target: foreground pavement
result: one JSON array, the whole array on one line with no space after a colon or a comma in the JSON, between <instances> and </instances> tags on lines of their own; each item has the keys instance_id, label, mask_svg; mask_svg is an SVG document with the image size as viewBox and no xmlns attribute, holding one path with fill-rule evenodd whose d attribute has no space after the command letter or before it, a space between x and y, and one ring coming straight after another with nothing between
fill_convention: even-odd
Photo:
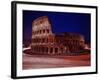
<instances>
[{"instance_id":1,"label":"foreground pavement","mask_svg":"<svg viewBox=\"0 0 100 80\"><path fill-rule=\"evenodd\" d=\"M75 67L78 66L76 67L81 66L90 66L90 54L87 54L75 56L54 56L40 55L35 55L25 54L24 52L23 57L23 69L29 69L44 68L51 68L66 67Z\"/></svg>"}]
</instances>

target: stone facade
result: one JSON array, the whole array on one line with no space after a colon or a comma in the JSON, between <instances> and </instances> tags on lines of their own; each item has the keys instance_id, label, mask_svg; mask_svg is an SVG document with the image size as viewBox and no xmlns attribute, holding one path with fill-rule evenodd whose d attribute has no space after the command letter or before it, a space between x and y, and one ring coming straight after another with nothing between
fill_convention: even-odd
<instances>
[{"instance_id":1,"label":"stone facade","mask_svg":"<svg viewBox=\"0 0 100 80\"><path fill-rule=\"evenodd\" d=\"M84 49L85 41L83 36L79 34L75 33L69 33L55 34L52 32L52 28L49 20L47 16L43 16L38 18L32 22L32 45L31 43L32 53L35 54L47 54L51 55L58 54L70 54L76 52L82 51Z\"/></svg>"}]
</instances>

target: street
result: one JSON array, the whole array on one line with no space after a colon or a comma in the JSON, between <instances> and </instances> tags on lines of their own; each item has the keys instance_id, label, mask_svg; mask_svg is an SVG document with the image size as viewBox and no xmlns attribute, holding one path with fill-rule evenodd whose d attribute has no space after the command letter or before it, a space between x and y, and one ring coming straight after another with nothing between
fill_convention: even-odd
<instances>
[{"instance_id":1,"label":"street","mask_svg":"<svg viewBox=\"0 0 100 80\"><path fill-rule=\"evenodd\" d=\"M67 67L73 67L86 66L90 66L90 54L81 55L75 56L62 56L58 55L60 56L55 56L41 55L35 55L25 54L24 52L23 57L23 69L29 69L44 68L52 68Z\"/></svg>"}]
</instances>

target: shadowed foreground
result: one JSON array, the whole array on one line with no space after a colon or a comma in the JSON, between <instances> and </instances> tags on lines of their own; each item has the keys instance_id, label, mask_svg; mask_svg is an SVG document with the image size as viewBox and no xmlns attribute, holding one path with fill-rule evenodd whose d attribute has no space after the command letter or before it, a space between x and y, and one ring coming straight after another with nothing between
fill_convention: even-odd
<instances>
[{"instance_id":1,"label":"shadowed foreground","mask_svg":"<svg viewBox=\"0 0 100 80\"><path fill-rule=\"evenodd\" d=\"M44 68L52 68L67 67L73 67L86 66L90 66L90 54L83 54L85 55L81 54L83 55L73 56L62 56L64 55L55 56L41 55L35 55L25 54L24 52L23 57L23 69L29 69Z\"/></svg>"}]
</instances>

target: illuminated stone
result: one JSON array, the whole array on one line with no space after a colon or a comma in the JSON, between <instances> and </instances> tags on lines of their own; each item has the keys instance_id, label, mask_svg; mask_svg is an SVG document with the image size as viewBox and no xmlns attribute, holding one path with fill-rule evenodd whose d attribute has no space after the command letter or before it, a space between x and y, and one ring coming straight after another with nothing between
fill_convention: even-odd
<instances>
[{"instance_id":1,"label":"illuminated stone","mask_svg":"<svg viewBox=\"0 0 100 80\"><path fill-rule=\"evenodd\" d=\"M79 34L75 33L64 33L57 35L53 33L51 27L52 29L51 24L47 16L43 16L38 18L32 22L32 45L31 43L32 53L35 54L46 54L53 55L66 54L70 54L75 52L79 52L83 50L84 50L85 45L85 41L83 36Z\"/></svg>"}]
</instances>

